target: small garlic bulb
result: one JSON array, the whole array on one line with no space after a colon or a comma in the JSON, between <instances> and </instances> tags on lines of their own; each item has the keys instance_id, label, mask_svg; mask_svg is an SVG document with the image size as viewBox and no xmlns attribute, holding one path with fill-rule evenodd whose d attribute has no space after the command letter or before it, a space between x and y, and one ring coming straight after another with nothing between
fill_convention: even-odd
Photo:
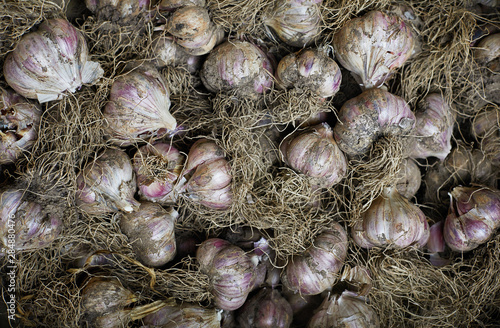
<instances>
[{"instance_id":1,"label":"small garlic bulb","mask_svg":"<svg viewBox=\"0 0 500 328\"><path fill-rule=\"evenodd\" d=\"M336 328L351 327L355 328L359 327L368 328L379 328L380 324L378 316L371 306L367 304L366 299L355 294L349 291L345 291L340 295L328 295L322 304L318 309L316 313L311 319L307 327L310 328L320 328L327 327Z\"/></svg>"},{"instance_id":2,"label":"small garlic bulb","mask_svg":"<svg viewBox=\"0 0 500 328\"><path fill-rule=\"evenodd\" d=\"M322 187L329 188L341 181L345 176L347 172L347 160L333 138L333 131L327 123L321 123L287 137L281 144L281 153L286 164L296 170L308 176L312 177L316 184Z\"/></svg>"},{"instance_id":3,"label":"small garlic bulb","mask_svg":"<svg viewBox=\"0 0 500 328\"><path fill-rule=\"evenodd\" d=\"M97 15L98 20L117 22L121 25L127 25L147 15L151 5L150 0L85 0L86 5L89 10Z\"/></svg>"},{"instance_id":4,"label":"small garlic bulb","mask_svg":"<svg viewBox=\"0 0 500 328\"><path fill-rule=\"evenodd\" d=\"M489 35L484 38L477 44L476 48L473 53L475 59L480 63L486 64L499 57L500 57L500 32L495 34Z\"/></svg>"},{"instance_id":5,"label":"small garlic bulb","mask_svg":"<svg viewBox=\"0 0 500 328\"><path fill-rule=\"evenodd\" d=\"M339 277L338 273L342 267L347 254L347 235L344 229L338 223L334 222L329 228L325 230L315 239L314 244L310 247L302 254L296 255L291 258L285 268L282 280L284 286L294 292L304 295L313 295L318 294L332 287Z\"/></svg>"},{"instance_id":6,"label":"small garlic bulb","mask_svg":"<svg viewBox=\"0 0 500 328\"><path fill-rule=\"evenodd\" d=\"M272 28L279 38L287 44L292 46L302 48L309 45L315 41L321 30L321 16L320 7L323 0L277 0L271 10L264 15L264 24Z\"/></svg>"},{"instance_id":7,"label":"small garlic bulb","mask_svg":"<svg viewBox=\"0 0 500 328\"><path fill-rule=\"evenodd\" d=\"M155 312L150 314L143 318L144 327L143 325L142 328L155 328L159 327L166 328L220 328L221 320L221 315L220 310L202 307L196 304L183 303L182 305L178 305L166 306Z\"/></svg>"},{"instance_id":8,"label":"small garlic bulb","mask_svg":"<svg viewBox=\"0 0 500 328\"><path fill-rule=\"evenodd\" d=\"M421 183L421 173L419 168L415 161L410 158L405 158L402 162L400 171L397 178L396 188L400 195L408 199L412 198L416 194L420 187Z\"/></svg>"},{"instance_id":9,"label":"small garlic bulb","mask_svg":"<svg viewBox=\"0 0 500 328\"><path fill-rule=\"evenodd\" d=\"M410 157L415 158L425 158L433 156L438 158L443 161L451 150L451 140L455 119L455 113L447 103L442 95L435 93L431 93L424 98L419 104L420 110L415 113L416 121L414 133L415 136Z\"/></svg>"},{"instance_id":10,"label":"small garlic bulb","mask_svg":"<svg viewBox=\"0 0 500 328\"><path fill-rule=\"evenodd\" d=\"M0 87L0 164L4 164L15 163L24 151L29 151L37 138L37 132L41 117L41 110L39 105L30 102L18 94L8 89L4 89Z\"/></svg>"},{"instance_id":11,"label":"small garlic bulb","mask_svg":"<svg viewBox=\"0 0 500 328\"><path fill-rule=\"evenodd\" d=\"M363 248L380 247L387 247L402 248L410 246L422 247L426 244L429 237L429 226L426 218L423 212L415 205L411 203L400 195L397 191L395 187L389 187L384 189L383 193L373 201L368 210L362 214L361 220L354 226L351 232L354 242Z\"/></svg>"},{"instance_id":12,"label":"small garlic bulb","mask_svg":"<svg viewBox=\"0 0 500 328\"><path fill-rule=\"evenodd\" d=\"M88 60L88 50L84 35L63 18L46 20L40 25L37 31L28 33L24 35L14 50L7 55L3 68L6 81L15 91L26 98L35 99L42 103L63 98L66 92L73 93L84 84L93 84L102 77L104 72L99 63Z\"/></svg>"},{"instance_id":13,"label":"small garlic bulb","mask_svg":"<svg viewBox=\"0 0 500 328\"><path fill-rule=\"evenodd\" d=\"M175 222L179 215L175 209L171 208L165 209L161 206L157 204L149 202L142 202L138 210L132 213L121 214L120 219L120 227L123 233L128 237L134 251L140 262L147 266L154 267L159 267L173 260L176 254L176 244L174 228Z\"/></svg>"},{"instance_id":14,"label":"small garlic bulb","mask_svg":"<svg viewBox=\"0 0 500 328\"><path fill-rule=\"evenodd\" d=\"M281 296L280 292L276 289L262 288L259 292L245 302L245 303L238 311L237 321L240 328L287 328L291 325L293 317L293 312L291 307L287 300Z\"/></svg>"},{"instance_id":15,"label":"small garlic bulb","mask_svg":"<svg viewBox=\"0 0 500 328\"><path fill-rule=\"evenodd\" d=\"M415 116L404 99L381 89L368 89L358 96L345 102L338 114L339 122L334 126L333 133L338 145L343 152L349 155L360 155L366 153L370 148L372 144L379 136L384 134L393 135L404 135L408 134L413 130L415 123Z\"/></svg>"},{"instance_id":16,"label":"small garlic bulb","mask_svg":"<svg viewBox=\"0 0 500 328\"><path fill-rule=\"evenodd\" d=\"M77 184L76 203L82 211L92 215L111 213L120 210L126 212L131 212L137 209L140 204L133 198L136 190L136 182L130 158L124 151L115 149L106 149L99 157L92 162L87 164L77 177Z\"/></svg>"},{"instance_id":17,"label":"small garlic bulb","mask_svg":"<svg viewBox=\"0 0 500 328\"><path fill-rule=\"evenodd\" d=\"M335 34L333 44L336 56L341 65L351 72L361 85L366 89L381 86L391 75L397 69L403 65L412 54L414 46L414 38L411 30L401 18L378 11L371 11L363 16L349 21Z\"/></svg>"},{"instance_id":18,"label":"small garlic bulb","mask_svg":"<svg viewBox=\"0 0 500 328\"><path fill-rule=\"evenodd\" d=\"M281 59L276 70L276 77L279 85L285 88L298 88L311 91L318 96L323 98L332 97L339 91L342 77L340 69L336 62L323 51L315 49L308 49L290 54Z\"/></svg>"},{"instance_id":19,"label":"small garlic bulb","mask_svg":"<svg viewBox=\"0 0 500 328\"><path fill-rule=\"evenodd\" d=\"M103 113L110 129L109 134L112 142L121 146L127 146L151 137L161 137L176 128L176 121L169 111L171 105L168 88L164 80L157 70L153 67L148 65L143 65L118 77L113 84L110 93L109 101L105 107Z\"/></svg>"},{"instance_id":20,"label":"small garlic bulb","mask_svg":"<svg viewBox=\"0 0 500 328\"><path fill-rule=\"evenodd\" d=\"M152 42L152 51L154 55L154 64L158 69L166 66L183 67L187 68L190 73L194 73L201 68L202 61L202 57L188 54L184 49L176 43L172 37L161 35L157 35Z\"/></svg>"},{"instance_id":21,"label":"small garlic bulb","mask_svg":"<svg viewBox=\"0 0 500 328\"><path fill-rule=\"evenodd\" d=\"M241 96L254 98L267 91L273 84L273 68L270 60L264 52L257 46L249 42L234 40L225 42L213 49L208 56L203 65L200 76L204 86L211 92L226 92L234 90Z\"/></svg>"}]
</instances>

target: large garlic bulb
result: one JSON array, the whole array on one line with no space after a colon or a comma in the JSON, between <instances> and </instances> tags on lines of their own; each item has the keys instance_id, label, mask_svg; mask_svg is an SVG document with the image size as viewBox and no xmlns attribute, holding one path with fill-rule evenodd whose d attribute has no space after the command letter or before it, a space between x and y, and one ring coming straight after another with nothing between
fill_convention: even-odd
<instances>
[{"instance_id":1,"label":"large garlic bulb","mask_svg":"<svg viewBox=\"0 0 500 328\"><path fill-rule=\"evenodd\" d=\"M30 102L23 97L9 89L4 89L0 87L0 164L14 163L21 155L25 151L29 151L37 138L37 132L41 117L41 110L39 105Z\"/></svg>"},{"instance_id":2,"label":"large garlic bulb","mask_svg":"<svg viewBox=\"0 0 500 328\"><path fill-rule=\"evenodd\" d=\"M114 82L110 92L109 101L106 106L103 113L105 118L109 125L110 130L108 133L113 143L122 146L127 146L137 142L142 142L146 139L152 137L161 137L175 129L177 124L175 119L170 112L170 105L171 105L168 88L163 78L155 68L149 65L144 64L118 77Z\"/></svg>"},{"instance_id":3,"label":"large garlic bulb","mask_svg":"<svg viewBox=\"0 0 500 328\"><path fill-rule=\"evenodd\" d=\"M41 103L61 99L67 92L73 93L84 84L93 84L103 76L103 70L97 62L88 61L88 50L84 35L63 18L46 20L39 26L37 30L24 35L15 49L7 55L3 68L6 81L14 90L26 98L37 99Z\"/></svg>"},{"instance_id":4,"label":"large garlic bulb","mask_svg":"<svg viewBox=\"0 0 500 328\"><path fill-rule=\"evenodd\" d=\"M397 68L401 67L412 54L414 46L413 32L401 18L378 11L372 11L361 17L352 19L343 26L340 31L335 34L333 44L336 56L341 65L352 72L354 76L365 89L381 86Z\"/></svg>"},{"instance_id":5,"label":"large garlic bulb","mask_svg":"<svg viewBox=\"0 0 500 328\"><path fill-rule=\"evenodd\" d=\"M136 182L130 158L124 151L110 148L105 150L97 159L87 164L77 177L77 184L76 203L82 211L92 215L102 214L115 212L119 210L126 212L131 212L137 209L140 204L133 198L136 190Z\"/></svg>"}]
</instances>

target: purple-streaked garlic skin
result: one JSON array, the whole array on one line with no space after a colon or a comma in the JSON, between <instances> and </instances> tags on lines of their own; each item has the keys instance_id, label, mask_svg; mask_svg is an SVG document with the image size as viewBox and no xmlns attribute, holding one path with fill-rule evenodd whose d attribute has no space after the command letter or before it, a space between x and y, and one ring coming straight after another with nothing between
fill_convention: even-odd
<instances>
[{"instance_id":1,"label":"purple-streaked garlic skin","mask_svg":"<svg viewBox=\"0 0 500 328\"><path fill-rule=\"evenodd\" d=\"M341 65L351 72L361 85L366 89L381 86L393 73L397 69L403 65L412 54L414 46L414 38L411 29L401 18L378 11L372 11L361 17L352 19L343 26L340 31L335 34L333 44L336 56Z\"/></svg>"},{"instance_id":2,"label":"purple-streaked garlic skin","mask_svg":"<svg viewBox=\"0 0 500 328\"><path fill-rule=\"evenodd\" d=\"M475 59L480 63L484 64L488 63L497 58L500 57L500 33L494 33L496 34L489 35L484 38L479 42L474 50L473 54Z\"/></svg>"},{"instance_id":3,"label":"purple-streaked garlic skin","mask_svg":"<svg viewBox=\"0 0 500 328\"><path fill-rule=\"evenodd\" d=\"M287 44L295 47L302 48L313 43L321 30L321 14L320 9L322 0L278 0L270 11L265 14L264 19L264 24L272 29L281 40Z\"/></svg>"},{"instance_id":4,"label":"purple-streaked garlic skin","mask_svg":"<svg viewBox=\"0 0 500 328\"><path fill-rule=\"evenodd\" d=\"M105 107L103 113L110 129L109 136L112 142L120 146L128 146L136 142L143 142L149 138L160 138L177 127L176 121L169 111L171 105L168 88L163 78L156 69L152 66L144 64L131 71L120 76L114 81L110 92L109 101Z\"/></svg>"},{"instance_id":5,"label":"purple-streaked garlic skin","mask_svg":"<svg viewBox=\"0 0 500 328\"><path fill-rule=\"evenodd\" d=\"M200 271L206 274L211 278L213 295L215 304L218 308L231 311L240 308L244 303L249 293L253 288L255 284L255 265L247 254L240 248L231 244L223 239L213 238L205 241L200 245L196 253L196 257L200 265Z\"/></svg>"},{"instance_id":6,"label":"purple-streaked garlic skin","mask_svg":"<svg viewBox=\"0 0 500 328\"><path fill-rule=\"evenodd\" d=\"M163 35L159 35L153 40L152 49L154 56L154 64L157 68L161 68L167 66L183 67L187 68L190 73L194 73L200 69L202 64L202 57L188 54L185 50L174 41L173 37Z\"/></svg>"},{"instance_id":7,"label":"purple-streaked garlic skin","mask_svg":"<svg viewBox=\"0 0 500 328\"><path fill-rule=\"evenodd\" d=\"M150 8L151 2L150 0L85 0L87 8L92 12L97 15L98 20L103 21L109 21L116 22L122 25L126 25L132 23L130 22L141 17L146 17Z\"/></svg>"},{"instance_id":8,"label":"purple-streaked garlic skin","mask_svg":"<svg viewBox=\"0 0 500 328\"><path fill-rule=\"evenodd\" d=\"M0 87L0 164L4 164L15 163L24 151L30 150L37 138L37 132L41 117L41 110L39 105L32 103L17 93L9 89L4 89Z\"/></svg>"},{"instance_id":9,"label":"purple-streaked garlic skin","mask_svg":"<svg viewBox=\"0 0 500 328\"><path fill-rule=\"evenodd\" d=\"M363 213L360 221L352 228L352 236L355 243L364 248L379 247L387 247L402 248L410 246L422 247L426 244L429 237L429 226L426 218L424 214L420 209L398 193L395 187L385 188L383 193L373 201L369 209Z\"/></svg>"},{"instance_id":10,"label":"purple-streaked garlic skin","mask_svg":"<svg viewBox=\"0 0 500 328\"><path fill-rule=\"evenodd\" d=\"M445 248L445 243L443 235L443 231L444 221L439 221L434 224L430 226L430 236L428 241L426 245L427 250L432 253L444 252Z\"/></svg>"},{"instance_id":11,"label":"purple-streaked garlic skin","mask_svg":"<svg viewBox=\"0 0 500 328\"><path fill-rule=\"evenodd\" d=\"M134 251L139 261L145 265L151 267L160 267L174 259L176 252L176 245L174 228L175 222L179 215L177 211L172 208L165 209L161 206L155 203L149 202L142 202L138 210L132 213L122 214L120 218L120 228L124 234L128 237Z\"/></svg>"},{"instance_id":12,"label":"purple-streaked garlic skin","mask_svg":"<svg viewBox=\"0 0 500 328\"><path fill-rule=\"evenodd\" d=\"M204 86L210 91L215 93L235 90L239 96L255 98L258 97L272 87L273 83L273 70L271 62L267 55L258 46L246 41L233 40L225 42L213 49L208 56L203 65L200 76Z\"/></svg>"},{"instance_id":13,"label":"purple-streaked garlic skin","mask_svg":"<svg viewBox=\"0 0 500 328\"><path fill-rule=\"evenodd\" d=\"M168 328L219 328L221 323L221 317L220 310L204 308L195 304L183 303L182 305L172 306L166 306L155 312L150 314L143 318L144 327L143 325L142 328L153 328L157 327Z\"/></svg>"},{"instance_id":14,"label":"purple-streaked garlic skin","mask_svg":"<svg viewBox=\"0 0 500 328\"><path fill-rule=\"evenodd\" d=\"M405 135L410 133L413 129L415 125L415 116L404 99L381 89L368 89L358 96L346 102L341 108L338 114L339 121L335 126L333 130L334 136L338 145L343 152L349 155L360 155L366 153L369 149L374 141L381 135Z\"/></svg>"},{"instance_id":15,"label":"purple-streaked garlic skin","mask_svg":"<svg viewBox=\"0 0 500 328\"><path fill-rule=\"evenodd\" d=\"M282 143L280 147L281 152L284 162L295 170L313 178L316 184L322 187L329 188L341 181L345 176L347 172L347 161L344 155L337 145L334 139L332 130L326 122L310 127L286 138Z\"/></svg>"},{"instance_id":16,"label":"purple-streaked garlic skin","mask_svg":"<svg viewBox=\"0 0 500 328\"><path fill-rule=\"evenodd\" d=\"M302 254L293 256L285 268L282 278L283 285L290 290L303 295L314 295L322 292L333 286L338 278L338 273L342 267L347 254L347 235L345 231L338 223L334 222L329 228L321 233L315 240L314 244L310 247Z\"/></svg>"},{"instance_id":17,"label":"purple-streaked garlic skin","mask_svg":"<svg viewBox=\"0 0 500 328\"><path fill-rule=\"evenodd\" d=\"M287 328L291 326L293 315L292 308L285 298L282 297L278 290L275 289L263 288L255 295L246 302L238 311L238 315L237 320L240 328Z\"/></svg>"},{"instance_id":18,"label":"purple-streaked garlic skin","mask_svg":"<svg viewBox=\"0 0 500 328\"><path fill-rule=\"evenodd\" d=\"M137 176L137 183L141 199L168 205L174 203L177 198L177 192L176 188L183 166L185 158L177 149L169 144L159 142L152 144L148 144L139 148L133 159L133 164L134 170ZM150 165L159 165L158 169L163 171L157 176L152 176L155 167L150 167ZM148 159L156 160L154 164L148 164Z\"/></svg>"},{"instance_id":19,"label":"purple-streaked garlic skin","mask_svg":"<svg viewBox=\"0 0 500 328\"><path fill-rule=\"evenodd\" d=\"M450 192L451 199L450 211L444 223L443 235L447 245L453 250L464 252L469 251L488 241L500 225L500 191L496 189L476 186L478 187L456 187Z\"/></svg>"},{"instance_id":20,"label":"purple-streaked garlic skin","mask_svg":"<svg viewBox=\"0 0 500 328\"><path fill-rule=\"evenodd\" d=\"M318 96L323 98L332 97L339 91L342 77L341 71L337 63L324 52L317 49L306 49L298 52L290 54L281 59L276 70L276 75L279 85L285 88L290 88L297 87L302 89L309 90Z\"/></svg>"},{"instance_id":21,"label":"purple-streaked garlic skin","mask_svg":"<svg viewBox=\"0 0 500 328\"><path fill-rule=\"evenodd\" d=\"M410 158L402 159L401 169L398 175L398 180L396 186L398 192L404 197L408 199L412 198L416 194L420 187L422 178L421 177L421 173L419 168L415 161Z\"/></svg>"},{"instance_id":22,"label":"purple-streaked garlic skin","mask_svg":"<svg viewBox=\"0 0 500 328\"><path fill-rule=\"evenodd\" d=\"M307 327L310 328L336 327L369 328L379 328L380 324L379 319L376 313L370 305L368 305L366 299L355 294L349 291L345 291L340 295L328 295L322 304L318 309L316 313L311 319Z\"/></svg>"},{"instance_id":23,"label":"purple-streaked garlic skin","mask_svg":"<svg viewBox=\"0 0 500 328\"><path fill-rule=\"evenodd\" d=\"M103 70L97 62L89 61L87 45L83 34L63 18L45 20L37 29L39 30L25 34L14 50L7 55L3 68L6 81L15 91L26 98L35 99L42 103L62 98L67 92L73 93L84 84L93 84L103 76Z\"/></svg>"},{"instance_id":24,"label":"purple-streaked garlic skin","mask_svg":"<svg viewBox=\"0 0 500 328\"><path fill-rule=\"evenodd\" d=\"M112 213L120 210L124 212L131 212L135 210L139 207L140 203L133 198L136 191L136 180L131 161L127 154L121 150L108 148L97 159L87 164L77 177L76 205L83 211L91 215L95 215Z\"/></svg>"},{"instance_id":25,"label":"purple-streaked garlic skin","mask_svg":"<svg viewBox=\"0 0 500 328\"><path fill-rule=\"evenodd\" d=\"M441 94L433 93L426 96L419 104L420 110L415 113L416 121L414 133L415 136L410 157L415 158L425 158L433 156L438 158L443 161L451 150L451 139L455 118L455 114Z\"/></svg>"}]
</instances>

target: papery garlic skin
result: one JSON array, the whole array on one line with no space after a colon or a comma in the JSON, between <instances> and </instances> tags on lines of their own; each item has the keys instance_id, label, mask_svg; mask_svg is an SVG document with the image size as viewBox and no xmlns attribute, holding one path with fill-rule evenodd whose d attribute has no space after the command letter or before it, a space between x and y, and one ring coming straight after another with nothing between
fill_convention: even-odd
<instances>
[{"instance_id":1,"label":"papery garlic skin","mask_svg":"<svg viewBox=\"0 0 500 328\"><path fill-rule=\"evenodd\" d=\"M285 298L282 297L279 291L275 289L263 288L255 295L246 302L239 310L237 320L240 328L287 328L291 325L293 317L293 312L291 307Z\"/></svg>"},{"instance_id":2,"label":"papery garlic skin","mask_svg":"<svg viewBox=\"0 0 500 328\"><path fill-rule=\"evenodd\" d=\"M143 142L145 138L156 137L161 137L170 131L174 131L177 125L175 118L171 114L169 110L171 105L168 88L164 80L157 70L153 67L148 65L143 65L131 71L120 76L114 81L110 93L109 100L103 112L105 118L110 127L109 135L112 142L120 146L128 146L136 142Z\"/></svg>"},{"instance_id":3,"label":"papery garlic skin","mask_svg":"<svg viewBox=\"0 0 500 328\"><path fill-rule=\"evenodd\" d=\"M196 6L205 7L206 5L206 1L204 0L162 0L158 5L158 9L161 11L172 11L178 8L186 6Z\"/></svg>"},{"instance_id":4,"label":"papery garlic skin","mask_svg":"<svg viewBox=\"0 0 500 328\"><path fill-rule=\"evenodd\" d=\"M201 33L203 33L209 29L211 23L209 14L206 8L198 6L185 6L176 10L169 19L167 25L167 32L178 38L191 38L196 36Z\"/></svg>"},{"instance_id":5,"label":"papery garlic skin","mask_svg":"<svg viewBox=\"0 0 500 328\"><path fill-rule=\"evenodd\" d=\"M481 149L494 166L500 166L500 109L496 106L487 106L476 114L472 123L471 130L472 133L476 139L480 144Z\"/></svg>"},{"instance_id":6,"label":"papery garlic skin","mask_svg":"<svg viewBox=\"0 0 500 328\"><path fill-rule=\"evenodd\" d=\"M337 145L334 139L332 130L326 122L310 127L305 130L287 137L281 144L281 153L286 164L299 172L312 177L317 184L322 187L329 188L341 181L346 176L347 170L347 161L344 155Z\"/></svg>"},{"instance_id":7,"label":"papery garlic skin","mask_svg":"<svg viewBox=\"0 0 500 328\"><path fill-rule=\"evenodd\" d=\"M443 161L451 150L451 140L455 119L455 113L445 100L441 94L431 93L424 98L419 104L420 110L415 113L416 121L414 133L414 142L411 148L410 158L425 158L433 156L438 158Z\"/></svg>"},{"instance_id":8,"label":"papery garlic skin","mask_svg":"<svg viewBox=\"0 0 500 328\"><path fill-rule=\"evenodd\" d=\"M322 292L333 286L338 278L338 273L342 267L347 254L347 235L344 229L338 223L334 222L329 228L324 231L315 239L314 244L303 253L292 257L285 268L282 278L283 285L292 291L305 295L314 295Z\"/></svg>"},{"instance_id":9,"label":"papery garlic skin","mask_svg":"<svg viewBox=\"0 0 500 328\"><path fill-rule=\"evenodd\" d=\"M24 151L29 151L35 142L38 135L37 131L41 118L41 109L39 105L30 102L23 97L9 89L4 89L0 87L0 164L6 164L15 163Z\"/></svg>"},{"instance_id":10,"label":"papery garlic skin","mask_svg":"<svg viewBox=\"0 0 500 328\"><path fill-rule=\"evenodd\" d=\"M351 72L365 89L381 86L395 70L402 66L412 54L414 46L414 38L411 30L403 20L396 16L376 11L371 11L363 16L349 21L335 34L333 44L336 56L341 65Z\"/></svg>"},{"instance_id":11,"label":"papery garlic skin","mask_svg":"<svg viewBox=\"0 0 500 328\"><path fill-rule=\"evenodd\" d=\"M379 247L387 247L402 248L410 246L422 247L426 244L429 237L429 226L426 218L423 212L415 205L411 203L400 195L397 191L395 187L389 187L384 189L383 193L373 201L368 210L362 214L361 220L353 228L351 232L353 240L360 246L364 248Z\"/></svg>"},{"instance_id":12,"label":"papery garlic skin","mask_svg":"<svg viewBox=\"0 0 500 328\"><path fill-rule=\"evenodd\" d=\"M401 164L401 170L397 176L397 180L396 187L398 192L404 197L408 199L412 198L416 194L420 187L422 178L421 177L421 173L419 168L415 161L410 158L404 158Z\"/></svg>"},{"instance_id":13,"label":"papery garlic skin","mask_svg":"<svg viewBox=\"0 0 500 328\"><path fill-rule=\"evenodd\" d=\"M273 68L270 60L264 52L257 46L249 42L244 41L232 40L223 43L212 50L205 61L202 68L200 76L204 86L211 92L226 92L234 90L241 96L255 98L265 92L273 86Z\"/></svg>"},{"instance_id":14,"label":"papery garlic skin","mask_svg":"<svg viewBox=\"0 0 500 328\"><path fill-rule=\"evenodd\" d=\"M161 68L167 66L186 67L190 73L193 73L200 69L202 64L202 58L199 56L190 55L180 46L176 43L172 37L161 35L157 35L152 42L152 51L154 55L154 64L157 68Z\"/></svg>"},{"instance_id":15,"label":"papery garlic skin","mask_svg":"<svg viewBox=\"0 0 500 328\"><path fill-rule=\"evenodd\" d=\"M494 33L496 34L489 35L482 39L477 45L473 52L474 58L480 63L486 64L499 57L500 57L500 33Z\"/></svg>"},{"instance_id":16,"label":"papery garlic skin","mask_svg":"<svg viewBox=\"0 0 500 328\"><path fill-rule=\"evenodd\" d=\"M217 238L211 238L201 243L195 255L200 266L200 271L208 275L211 279L213 293L215 305L219 308L225 310L235 310L241 307L245 302L248 295L255 285L255 265L249 256L240 248L231 244L224 240Z\"/></svg>"},{"instance_id":17,"label":"papery garlic skin","mask_svg":"<svg viewBox=\"0 0 500 328\"><path fill-rule=\"evenodd\" d=\"M147 266L154 267L160 267L174 259L176 252L176 245L174 227L179 214L175 209L171 208L165 209L161 206L157 204L149 202L142 202L138 210L132 213L121 214L119 224L122 231L128 238L137 257L140 262Z\"/></svg>"},{"instance_id":18,"label":"papery garlic skin","mask_svg":"<svg viewBox=\"0 0 500 328\"><path fill-rule=\"evenodd\" d=\"M99 63L88 60L88 50L84 35L63 18L46 20L40 25L37 31L28 33L24 35L14 50L7 55L3 68L6 81L16 92L27 98L36 99L41 103L61 99L67 92L73 93L84 84L94 84L102 77L104 72Z\"/></svg>"},{"instance_id":19,"label":"papery garlic skin","mask_svg":"<svg viewBox=\"0 0 500 328\"><path fill-rule=\"evenodd\" d=\"M446 218L443 231L443 235L447 245L453 250L464 252L469 251L488 241L500 225L500 191L495 188L479 187L456 187L451 191L450 195L452 199L450 206L450 212Z\"/></svg>"},{"instance_id":20,"label":"papery garlic skin","mask_svg":"<svg viewBox=\"0 0 500 328\"><path fill-rule=\"evenodd\" d=\"M288 55L281 59L276 70L276 77L279 85L285 88L297 88L309 90L318 96L323 98L332 97L339 91L342 77L340 69L336 62L323 51L315 49L308 49L293 53Z\"/></svg>"},{"instance_id":21,"label":"papery garlic skin","mask_svg":"<svg viewBox=\"0 0 500 328\"><path fill-rule=\"evenodd\" d=\"M131 161L127 154L121 150L108 148L97 159L92 162L87 164L77 177L76 205L83 211L92 215L111 213L118 211L131 212L135 210L139 207L140 203L133 198L136 191L136 180Z\"/></svg>"},{"instance_id":22,"label":"papery garlic skin","mask_svg":"<svg viewBox=\"0 0 500 328\"><path fill-rule=\"evenodd\" d=\"M323 0L278 0L270 11L265 14L264 19L264 24L272 28L273 30L282 41L289 45L302 48L309 45L314 42L316 38L320 33L321 16L320 7Z\"/></svg>"},{"instance_id":23,"label":"papery garlic skin","mask_svg":"<svg viewBox=\"0 0 500 328\"><path fill-rule=\"evenodd\" d=\"M341 108L338 114L339 122L334 126L333 133L338 145L343 152L349 155L361 155L367 152L376 138L383 134L392 135L407 135L412 131L415 125L415 116L404 99L381 89L368 89L358 96L347 101Z\"/></svg>"},{"instance_id":24,"label":"papery garlic skin","mask_svg":"<svg viewBox=\"0 0 500 328\"><path fill-rule=\"evenodd\" d=\"M379 328L380 324L378 316L371 306L369 305L364 297L360 297L349 291L345 291L340 295L328 295L316 313L311 319L307 327L310 328L322 328L326 327L339 328L343 327L362 328Z\"/></svg>"},{"instance_id":25,"label":"papery garlic skin","mask_svg":"<svg viewBox=\"0 0 500 328\"><path fill-rule=\"evenodd\" d=\"M142 16L146 16L151 4L149 0L84 0L88 9L97 15L98 20L117 22L122 25L126 25L131 23L131 21L136 20Z\"/></svg>"},{"instance_id":26,"label":"papery garlic skin","mask_svg":"<svg viewBox=\"0 0 500 328\"><path fill-rule=\"evenodd\" d=\"M167 306L143 318L144 327L143 325L142 328L153 328L157 327L168 328L219 328L221 324L221 317L220 310L205 308L195 304L183 303L182 305L174 306Z\"/></svg>"}]
</instances>

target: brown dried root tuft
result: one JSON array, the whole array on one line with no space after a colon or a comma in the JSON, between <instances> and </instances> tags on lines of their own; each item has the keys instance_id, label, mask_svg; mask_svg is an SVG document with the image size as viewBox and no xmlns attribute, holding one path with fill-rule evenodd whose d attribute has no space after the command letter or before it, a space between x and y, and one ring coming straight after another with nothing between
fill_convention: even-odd
<instances>
[{"instance_id":1,"label":"brown dried root tuft","mask_svg":"<svg viewBox=\"0 0 500 328\"><path fill-rule=\"evenodd\" d=\"M269 1L265 0L243 0L239 1L227 0L207 0L207 6L211 14L211 18L215 25L223 27L228 33L249 34L255 36L263 35L263 25L260 16L264 8L269 5Z\"/></svg>"}]
</instances>

